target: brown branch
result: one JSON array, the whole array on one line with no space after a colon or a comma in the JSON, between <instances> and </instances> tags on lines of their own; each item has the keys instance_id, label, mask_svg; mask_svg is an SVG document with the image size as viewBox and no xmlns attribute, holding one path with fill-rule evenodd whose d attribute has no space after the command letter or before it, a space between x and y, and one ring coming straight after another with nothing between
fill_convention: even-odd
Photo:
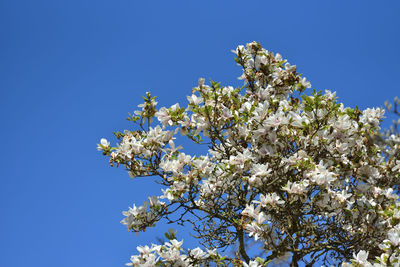
<instances>
[{"instance_id":1,"label":"brown branch","mask_svg":"<svg viewBox=\"0 0 400 267\"><path fill-rule=\"evenodd\" d=\"M244 235L243 231L242 229L238 227L237 229L237 233L239 244L239 246L238 251L243 258L247 263L251 260L250 259L246 252L245 248L243 235Z\"/></svg>"}]
</instances>

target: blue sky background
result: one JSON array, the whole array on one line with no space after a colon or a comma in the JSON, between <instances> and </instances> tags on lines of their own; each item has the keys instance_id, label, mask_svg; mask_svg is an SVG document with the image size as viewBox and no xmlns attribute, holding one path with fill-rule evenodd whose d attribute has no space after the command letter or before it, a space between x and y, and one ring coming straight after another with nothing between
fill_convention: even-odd
<instances>
[{"instance_id":1,"label":"blue sky background","mask_svg":"<svg viewBox=\"0 0 400 267\"><path fill-rule=\"evenodd\" d=\"M135 202L140 204L150 195L159 193L159 187L143 179L131 180L122 168L110 168L106 159L95 148L102 136L112 140L112 131L131 128L125 116L136 108L146 90L158 96L160 106L184 103L199 77L220 81L226 85L239 85L240 68L235 64L231 50L237 46L254 40L258 41L267 49L280 53L312 82L313 88L334 90L346 106L376 107L400 94L399 82L400 72L400 1L320 1L199 1L71 0L67 1L49 0L0 0L0 137L2 149L0 175L0 266L56 266L60 267L83 266L123 266L136 251L136 245L156 242L155 237L169 227L156 228L138 236L128 232L119 222L122 218L121 211L125 210Z\"/></svg>"}]
</instances>

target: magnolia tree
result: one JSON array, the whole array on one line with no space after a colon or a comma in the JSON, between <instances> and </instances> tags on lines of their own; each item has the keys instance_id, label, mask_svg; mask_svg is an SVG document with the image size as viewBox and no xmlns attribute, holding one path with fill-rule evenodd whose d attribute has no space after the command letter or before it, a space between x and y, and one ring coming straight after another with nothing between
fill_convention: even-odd
<instances>
[{"instance_id":1,"label":"magnolia tree","mask_svg":"<svg viewBox=\"0 0 400 267\"><path fill-rule=\"evenodd\" d=\"M329 264L347 266L399 266L400 254L400 205L398 201L400 166L400 136L393 134L382 137L379 125L385 111L378 108L362 110L345 107L337 101L335 94L329 91L308 93L311 84L296 71L296 66L290 64L279 55L263 49L259 43L253 42L235 49L235 60L243 70L244 87L223 86L213 81L208 85L201 78L189 97L187 107L181 107L178 103L170 107L157 108L155 98L147 92L140 110L127 118L136 124L136 129L114 133L120 142L113 148L106 139L102 139L98 147L109 158L111 166L123 165L132 177L154 176L163 187L159 196L152 196L141 206L134 205L122 214L126 216L122 221L132 232L139 232L155 226L159 220L185 225L190 224L202 248L186 249L173 231L166 233L168 241L163 244L137 247L138 254L131 257L130 266L262 266L284 259L292 266ZM184 135L197 146L206 145L209 151L206 155L196 156L184 153L176 143L176 135ZM258 242L262 250L253 251L245 245L248 239ZM225 248L235 248L236 254L224 255Z\"/></svg>"}]
</instances>

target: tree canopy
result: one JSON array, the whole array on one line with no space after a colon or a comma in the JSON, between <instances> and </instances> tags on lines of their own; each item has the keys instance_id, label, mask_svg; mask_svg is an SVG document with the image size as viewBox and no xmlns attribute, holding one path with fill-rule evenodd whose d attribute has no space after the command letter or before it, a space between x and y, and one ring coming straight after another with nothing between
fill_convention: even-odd
<instances>
[{"instance_id":1,"label":"tree canopy","mask_svg":"<svg viewBox=\"0 0 400 267\"><path fill-rule=\"evenodd\" d=\"M171 223L191 225L201 247L185 250L173 231L166 233L168 241L163 244L137 247L139 254L131 257L131 266L264 266L284 259L292 266L320 264L350 266L399 266L400 254L400 205L398 199L400 175L400 136L394 131L382 136L380 125L385 110L378 108L359 109L346 107L337 101L335 92L311 90L311 84L289 63L280 54L265 50L258 42L252 42L233 51L236 56L235 61L242 69L243 87L235 88L212 81L208 85L203 78L192 91L185 108L176 103L170 107L157 107L156 97L147 92L141 105L128 119L136 125L134 129L115 133L119 143L114 147L104 138L97 147L108 157L112 166L124 166L132 177L154 176L163 187L159 196L151 196L143 205L130 207L122 221L132 232L144 231L161 220ZM179 133L197 145L209 147L206 155L196 156L185 153L176 143L176 137ZM255 252L248 249L245 242L249 238L257 242L262 249ZM224 255L224 248L236 247L236 255Z\"/></svg>"}]
</instances>

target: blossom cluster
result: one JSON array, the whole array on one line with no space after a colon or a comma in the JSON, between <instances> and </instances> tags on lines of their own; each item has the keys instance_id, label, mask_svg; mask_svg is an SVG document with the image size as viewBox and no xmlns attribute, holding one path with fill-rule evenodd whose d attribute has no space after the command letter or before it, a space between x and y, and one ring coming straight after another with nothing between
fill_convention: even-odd
<instances>
[{"instance_id":1,"label":"blossom cluster","mask_svg":"<svg viewBox=\"0 0 400 267\"><path fill-rule=\"evenodd\" d=\"M200 264L204 258L209 257L211 255L215 255L215 253L207 253L198 247L194 249L189 251L187 255L183 253L182 245L183 241L178 241L175 239L173 239L168 242L166 242L162 245L154 245L154 243L151 247L145 246L140 246L136 248L140 254L131 257L131 263L126 264L129 266L172 266L196 266L193 264Z\"/></svg>"},{"instance_id":2,"label":"blossom cluster","mask_svg":"<svg viewBox=\"0 0 400 267\"><path fill-rule=\"evenodd\" d=\"M163 218L169 223L191 224L201 244L210 251L236 246L238 252L232 257L225 256L224 261L233 265L264 266L269 262L290 255L293 267L300 262L311 265L320 262L330 264L391 266L399 263L399 231L400 137L394 134L384 137L380 134L380 123L384 116L384 110L379 108L358 109L346 107L337 101L336 94L328 90L324 92L309 89L312 85L297 72L297 67L288 63L281 55L266 50L258 43L252 42L233 51L236 56L235 61L244 69L240 79L244 80L244 86L237 89L212 81L208 86L202 78L188 97L188 105L182 108L178 103L171 106L158 108L154 97L147 92L140 110L128 117L139 129L115 133L120 142L114 148L103 138L97 148L110 158L111 165L124 165L131 177L156 176L163 187L160 195L152 198L141 207L134 206L123 214L127 217L122 221L132 231L143 231ZM151 266L158 262L179 261L182 266L191 266L193 258L208 262L216 260L200 249L190 251L187 255L181 254L180 243L176 241L164 245L140 248L140 256L132 256L132 266ZM178 133L198 145L206 144L209 148L207 155L193 156L184 153L182 147L175 145ZM263 255L256 260L251 251L246 251L245 234L263 247ZM153 126L156 118L159 125Z\"/></svg>"},{"instance_id":3,"label":"blossom cluster","mask_svg":"<svg viewBox=\"0 0 400 267\"><path fill-rule=\"evenodd\" d=\"M128 210L123 212L123 215L126 216L121 222L122 224L127 225L128 229L131 229L135 231L139 231L144 230L149 226L151 226L160 219L159 216L165 206L165 202L160 201L158 197L154 196L149 197L149 201L144 203L143 205L138 207L134 204L133 207Z\"/></svg>"},{"instance_id":4,"label":"blossom cluster","mask_svg":"<svg viewBox=\"0 0 400 267\"><path fill-rule=\"evenodd\" d=\"M138 246L137 251L141 254L131 256L130 262L125 265L130 266L166 266L189 267L200 266L211 260L218 263L220 265L226 264L225 258L218 254L217 250L208 250L204 251L198 247L197 248L185 251L182 247L183 245L183 241L178 241L175 239L170 239L170 240L161 245L152 244L151 246ZM259 267L263 266L263 261L260 257L254 260L251 260L248 264L245 262L239 262L245 267Z\"/></svg>"}]
</instances>

